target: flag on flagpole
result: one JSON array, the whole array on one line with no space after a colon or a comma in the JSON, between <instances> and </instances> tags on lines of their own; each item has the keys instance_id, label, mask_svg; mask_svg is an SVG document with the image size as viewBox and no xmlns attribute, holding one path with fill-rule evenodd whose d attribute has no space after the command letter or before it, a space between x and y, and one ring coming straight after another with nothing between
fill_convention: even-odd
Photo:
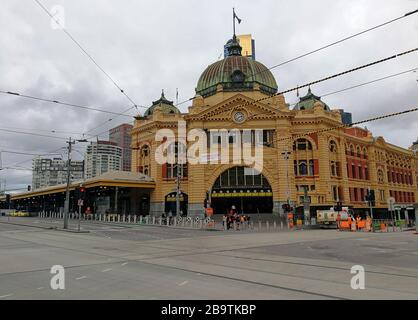
<instances>
[{"instance_id":1,"label":"flag on flagpole","mask_svg":"<svg viewBox=\"0 0 418 320\"><path fill-rule=\"evenodd\" d=\"M233 15L236 20L237 18L238 23L240 24L242 20L237 16L234 9L233 10Z\"/></svg>"}]
</instances>

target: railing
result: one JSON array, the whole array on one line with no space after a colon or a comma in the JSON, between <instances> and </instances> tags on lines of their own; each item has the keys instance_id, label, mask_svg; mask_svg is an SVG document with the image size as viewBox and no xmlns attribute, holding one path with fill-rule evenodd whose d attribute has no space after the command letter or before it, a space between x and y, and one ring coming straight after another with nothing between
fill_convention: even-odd
<instances>
[{"instance_id":1,"label":"railing","mask_svg":"<svg viewBox=\"0 0 418 320\"><path fill-rule=\"evenodd\" d=\"M247 220L243 221L232 221L228 223L217 218L222 218L216 216L217 219L196 217L180 217L161 215L132 215L110 214L83 214L79 217L79 213L70 213L68 217L70 221L72 220L93 221L103 223L129 224L133 225L156 226L178 228L197 229L226 231L231 230L237 231L242 230L248 231L271 232L295 229L295 230L304 228L304 225L297 225L296 222L293 229L293 224L289 224L286 220L281 220L270 214L268 219L266 214L263 220L258 219L254 216ZM41 212L38 216L45 219L63 219L63 213L51 212ZM260 219L264 215L258 215Z\"/></svg>"}]
</instances>

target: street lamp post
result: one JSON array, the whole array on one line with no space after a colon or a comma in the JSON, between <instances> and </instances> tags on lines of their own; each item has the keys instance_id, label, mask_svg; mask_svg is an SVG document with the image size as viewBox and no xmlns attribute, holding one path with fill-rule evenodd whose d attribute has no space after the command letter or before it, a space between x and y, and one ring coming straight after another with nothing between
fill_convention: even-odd
<instances>
[{"instance_id":1,"label":"street lamp post","mask_svg":"<svg viewBox=\"0 0 418 320\"><path fill-rule=\"evenodd\" d=\"M289 208L290 206L290 191L289 174L289 163L288 165L289 156L291 153L292 152L288 151L288 147L286 144L285 151L281 153L286 161L286 171L287 189L286 194L287 198L287 202Z\"/></svg>"}]
</instances>

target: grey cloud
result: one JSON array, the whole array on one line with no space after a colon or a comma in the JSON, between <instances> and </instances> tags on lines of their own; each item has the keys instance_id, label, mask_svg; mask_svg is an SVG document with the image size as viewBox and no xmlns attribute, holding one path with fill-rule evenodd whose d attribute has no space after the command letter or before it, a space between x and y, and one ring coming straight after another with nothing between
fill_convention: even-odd
<instances>
[{"instance_id":1,"label":"grey cloud","mask_svg":"<svg viewBox=\"0 0 418 320\"><path fill-rule=\"evenodd\" d=\"M231 9L234 5L243 22L236 27L239 34L252 33L256 41L256 59L269 67L333 41L416 9L418 2L385 0L361 1L307 0L285 1L262 0L258 1L203 1L181 0L174 1L58 0L42 0L45 6L63 5L66 15L66 27L97 61L139 105L149 106L165 88L167 98L175 101L175 91L179 87L179 101L193 97L197 80L205 68L216 60L223 51L223 45L231 36ZM130 103L60 30L52 30L47 15L32 1L4 0L0 13L0 89L14 91L86 105L97 106L115 111L123 111ZM417 46L418 19L414 16L291 63L272 70L282 90ZM85 133L113 116L63 107L9 96L0 95L0 127L33 128ZM343 108L351 112L356 120L415 106L418 99L418 74L410 74L323 98L332 107ZM319 95L417 66L417 53L314 86L312 90ZM383 135L387 141L408 147L417 135L417 114L366 124L377 135ZM0 132L0 148L36 152L50 151L64 146L65 141ZM20 171L1 171L0 179L7 179L9 186L24 186L30 183L30 176ZM3 156L6 166L32 157L7 154ZM120 117L93 132L102 132L129 119ZM289 104L296 100L295 92L285 96ZM182 104L181 110L186 111L189 104Z\"/></svg>"}]
</instances>

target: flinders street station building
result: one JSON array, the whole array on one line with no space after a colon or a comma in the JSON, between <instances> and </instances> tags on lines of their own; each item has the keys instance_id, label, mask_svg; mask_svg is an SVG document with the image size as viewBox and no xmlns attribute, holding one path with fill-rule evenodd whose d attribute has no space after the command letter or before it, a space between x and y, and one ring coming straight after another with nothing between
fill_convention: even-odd
<instances>
[{"instance_id":1,"label":"flinders street station building","mask_svg":"<svg viewBox=\"0 0 418 320\"><path fill-rule=\"evenodd\" d=\"M154 186L149 192L149 214L154 215L171 212L176 214L176 194L179 189L181 213L191 216L202 216L208 206L212 207L215 215L224 213L233 206L241 213L248 214L259 213L284 214L283 204L290 203L296 212L303 213L308 207L312 217L318 209L328 209L338 202L359 212L366 212L370 206L364 201L369 188L375 195L373 211L375 215L385 215L388 210L388 199L394 197L397 206L413 215L418 195L418 156L412 151L389 143L382 137L375 137L369 130L352 126L342 126L346 114L340 110L335 110L307 87L296 105L290 106L282 95L278 95L278 85L272 73L262 63L241 54L242 49L236 37L227 42L225 58L210 65L203 71L196 84L196 94L187 112L182 113L163 93L142 116L137 116L132 131L132 171L148 176L154 182ZM207 151L195 155L200 161L193 164L190 160L162 163L156 159L162 144L167 144L167 137L160 133L172 131L177 135L183 128L188 132L204 132ZM220 154L226 149L233 158L233 147L237 142L253 144L257 141L261 143L262 162L254 167L244 161L221 161ZM176 153L181 149L189 149L193 143L187 136L181 143L179 135L171 144ZM213 145L219 146L219 150L213 151Z\"/></svg>"}]
</instances>

